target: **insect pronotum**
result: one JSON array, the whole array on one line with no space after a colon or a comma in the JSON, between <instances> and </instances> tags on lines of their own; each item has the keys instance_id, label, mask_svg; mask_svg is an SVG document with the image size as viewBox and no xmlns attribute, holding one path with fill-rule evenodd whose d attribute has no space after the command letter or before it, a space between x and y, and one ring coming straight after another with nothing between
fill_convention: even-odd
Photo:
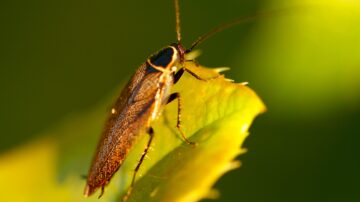
<instances>
[{"instance_id":1,"label":"insect pronotum","mask_svg":"<svg viewBox=\"0 0 360 202\"><path fill-rule=\"evenodd\" d=\"M130 187L128 193L130 193L134 185L136 175L148 151L154 136L154 131L151 124L160 114L165 105L176 99L178 103L177 127L184 141L189 144L194 145L194 143L188 140L181 129L181 121L180 117L181 107L181 96L178 92L170 94L170 89L180 79L184 72L187 72L195 78L203 81L207 81L184 66L185 58L185 54L190 52L199 44L214 34L224 29L240 23L254 19L262 15L236 19L236 20L220 26L201 36L187 50L181 43L179 1L174 0L176 15L176 23L177 43L174 43L164 48L148 58L137 70L120 94L112 108L111 113L106 123L88 174L84 195L89 196L94 193L97 189L101 188L100 198L104 192L104 188L110 181L115 172L120 168L137 139L141 130L145 129L149 137L148 142L135 169Z\"/></svg>"}]
</instances>

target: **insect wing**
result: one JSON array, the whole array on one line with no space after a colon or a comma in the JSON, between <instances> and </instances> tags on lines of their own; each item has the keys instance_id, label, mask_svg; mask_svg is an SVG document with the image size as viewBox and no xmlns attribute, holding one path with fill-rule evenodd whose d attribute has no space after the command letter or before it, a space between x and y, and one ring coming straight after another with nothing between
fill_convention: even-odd
<instances>
[{"instance_id":1,"label":"insect wing","mask_svg":"<svg viewBox=\"0 0 360 202\"><path fill-rule=\"evenodd\" d=\"M87 186L85 190L85 195L91 195L97 188L105 186L110 180L114 173L119 169L130 149L135 142L141 129L145 126L151 115L153 105L158 87L158 82L162 72L155 71L149 72L149 66L145 63L137 70L116 101L111 114L107 121L96 151L89 173L87 182Z\"/></svg>"}]
</instances>

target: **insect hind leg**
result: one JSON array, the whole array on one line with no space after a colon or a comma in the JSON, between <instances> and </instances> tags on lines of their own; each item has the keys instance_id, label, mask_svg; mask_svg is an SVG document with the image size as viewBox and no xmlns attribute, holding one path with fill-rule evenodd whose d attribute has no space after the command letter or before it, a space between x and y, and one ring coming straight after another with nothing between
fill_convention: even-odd
<instances>
[{"instance_id":1,"label":"insect hind leg","mask_svg":"<svg viewBox=\"0 0 360 202\"><path fill-rule=\"evenodd\" d=\"M99 196L98 195L98 199L99 199L103 196L104 192L105 185L101 186L101 192Z\"/></svg>"},{"instance_id":2,"label":"insect hind leg","mask_svg":"<svg viewBox=\"0 0 360 202\"><path fill-rule=\"evenodd\" d=\"M177 120L177 124L176 126L182 137L185 142L190 145L196 145L196 143L191 141L187 138L182 130L181 121L181 108L182 110L181 101L181 97L179 93L174 93L170 95L168 99L167 104L171 102L176 99L178 99L178 109Z\"/></svg>"},{"instance_id":3,"label":"insect hind leg","mask_svg":"<svg viewBox=\"0 0 360 202\"><path fill-rule=\"evenodd\" d=\"M124 198L123 197L123 201L127 201L127 200L131 193L134 186L135 181L138 170L139 172L140 167L144 160L150 148L154 135L154 131L152 127L148 127L146 131L149 136L149 139L147 144L136 167L135 168L131 183L131 184Z\"/></svg>"}]
</instances>

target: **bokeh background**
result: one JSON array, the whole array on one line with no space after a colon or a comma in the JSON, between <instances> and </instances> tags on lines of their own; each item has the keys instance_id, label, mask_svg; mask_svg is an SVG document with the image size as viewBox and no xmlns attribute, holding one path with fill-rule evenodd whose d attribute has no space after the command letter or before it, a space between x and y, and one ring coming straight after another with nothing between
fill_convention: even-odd
<instances>
[{"instance_id":1,"label":"bokeh background","mask_svg":"<svg viewBox=\"0 0 360 202\"><path fill-rule=\"evenodd\" d=\"M213 37L199 47L204 52L198 60L203 65L212 67L227 66L232 68L226 75L238 82L247 81L266 103L269 111L257 118L250 130L251 134L245 145L250 151L239 158L244 163L240 170L233 171L223 177L215 186L222 192L218 201L240 201L249 202L274 201L360 201L360 158L359 153L360 125L360 0L236 0L210 1L202 0L192 1L182 0L181 7L183 43L188 46L196 37L217 25L241 16L250 15L260 11L289 7L290 12L280 16L263 18L225 31ZM1 94L0 107L0 157L25 144L44 137L45 132L73 114L85 112L107 99L135 70L151 53L175 41L173 2L168 0L150 1L116 1L112 0L98 1L55 1L35 0L31 1L15 0L0 2L0 90Z\"/></svg>"}]
</instances>

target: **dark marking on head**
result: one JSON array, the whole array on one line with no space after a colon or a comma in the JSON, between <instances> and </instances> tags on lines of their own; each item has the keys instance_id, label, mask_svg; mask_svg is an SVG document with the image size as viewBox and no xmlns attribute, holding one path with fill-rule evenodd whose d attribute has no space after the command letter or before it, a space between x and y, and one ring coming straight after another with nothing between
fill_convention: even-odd
<instances>
[{"instance_id":1,"label":"dark marking on head","mask_svg":"<svg viewBox=\"0 0 360 202\"><path fill-rule=\"evenodd\" d=\"M156 69L149 64L148 63L145 70L146 72L146 74L155 73L160 71Z\"/></svg>"},{"instance_id":2,"label":"dark marking on head","mask_svg":"<svg viewBox=\"0 0 360 202\"><path fill-rule=\"evenodd\" d=\"M173 59L174 49L172 47L168 47L163 49L151 57L150 60L151 64L155 65L156 66L165 68L171 63Z\"/></svg>"}]
</instances>

